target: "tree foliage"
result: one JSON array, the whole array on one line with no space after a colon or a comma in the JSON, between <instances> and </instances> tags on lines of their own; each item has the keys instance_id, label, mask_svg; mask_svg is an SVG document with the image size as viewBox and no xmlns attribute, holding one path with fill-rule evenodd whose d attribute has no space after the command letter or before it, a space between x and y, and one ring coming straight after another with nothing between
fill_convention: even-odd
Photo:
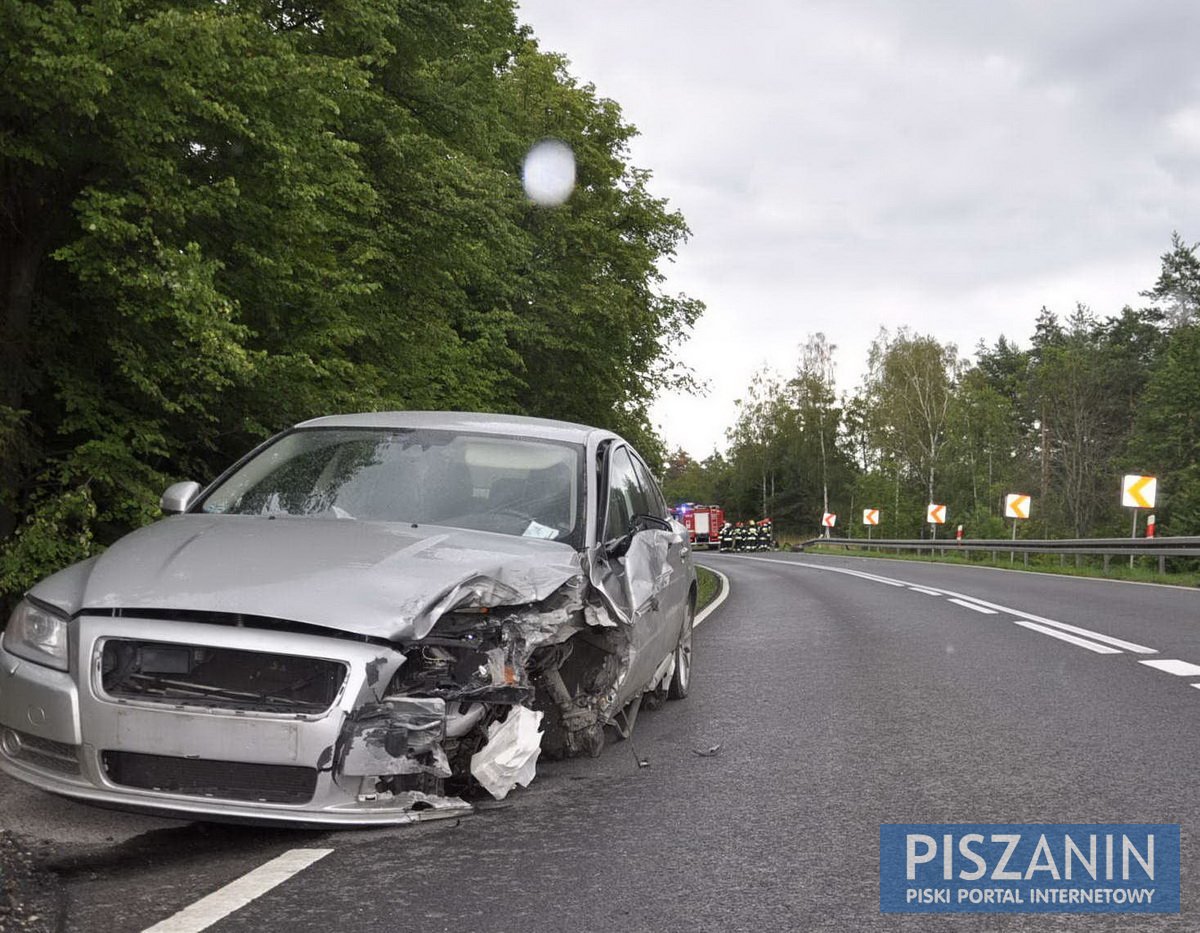
<instances>
[{"instance_id":1,"label":"tree foliage","mask_svg":"<svg viewBox=\"0 0 1200 933\"><path fill-rule=\"evenodd\" d=\"M340 4L106 0L85 4L6 0L0 14L0 302L0 585L8 591L154 517L158 493L170 479L206 478L265 434L318 413L396 408L477 409L544 415L612 427L640 443L652 459L662 454L646 413L655 390L688 382L669 352L702 311L697 301L663 293L661 268L689 233L681 216L649 192L649 174L629 164L630 127L617 105L571 77L563 58L542 52L507 0L354 0ZM524 198L518 173L529 145L548 135L567 141L578 160L578 188L562 208L540 209Z\"/></svg>"},{"instance_id":2,"label":"tree foliage","mask_svg":"<svg viewBox=\"0 0 1200 933\"><path fill-rule=\"evenodd\" d=\"M860 509L881 509L880 535L903 537L928 536L924 506L931 501L948 506L948 521L973 537L1000 537L1012 532L1003 510L1006 493L1033 495L1033 518L1021 524L1021 535L1059 537L1129 534L1129 512L1120 505L1120 476L1131 471L1159 476L1158 526L1167 534L1200 534L1200 410L1195 399L1200 380L1200 264L1195 251L1176 234L1155 287L1143 294L1155 303L1102 318L1080 304L1064 319L1043 308L1026 349L1001 335L991 346L981 342L972 361L959 359L955 347L907 330L882 331L871 347L865 379L857 391L836 399L831 378L818 377L814 360L832 359L832 348L812 339L798 350L799 377L787 383L758 373L739 409L724 470L725 505L739 518L770 512L784 533L815 535L822 511L838 512L841 533L865 536ZM829 475L827 499L821 478Z\"/></svg>"}]
</instances>

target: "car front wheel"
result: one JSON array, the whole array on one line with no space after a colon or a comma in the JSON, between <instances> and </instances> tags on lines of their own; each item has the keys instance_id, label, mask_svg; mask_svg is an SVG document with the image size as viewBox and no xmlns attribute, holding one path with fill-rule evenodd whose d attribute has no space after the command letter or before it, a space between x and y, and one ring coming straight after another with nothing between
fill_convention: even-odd
<instances>
[{"instance_id":1,"label":"car front wheel","mask_svg":"<svg viewBox=\"0 0 1200 933\"><path fill-rule=\"evenodd\" d=\"M692 657L694 614L694 604L689 600L686 611L685 621L675 652L675 663L668 694L670 699L676 700L685 698L689 694Z\"/></svg>"}]
</instances>

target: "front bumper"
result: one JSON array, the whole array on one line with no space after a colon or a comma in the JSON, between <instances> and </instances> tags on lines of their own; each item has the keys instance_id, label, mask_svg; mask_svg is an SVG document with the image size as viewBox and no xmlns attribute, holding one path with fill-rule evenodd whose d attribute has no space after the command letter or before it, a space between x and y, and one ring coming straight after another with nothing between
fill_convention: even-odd
<instances>
[{"instance_id":1,"label":"front bumper","mask_svg":"<svg viewBox=\"0 0 1200 933\"><path fill-rule=\"evenodd\" d=\"M403 658L389 648L337 638L194 623L84 615L72 623L73 653L70 673L55 670L18 658L0 647L0 770L44 790L103 806L138 810L176 817L296 824L360 825L404 823L461 814L471 807L453 798L434 798L427 808L413 809L409 801L363 792L362 779L335 774L335 750L348 717L362 704L378 702ZM107 637L323 658L343 663L348 673L331 707L317 714L210 709L193 703L163 703L106 696L101 684L101 654ZM158 790L144 764L212 779L210 789L197 790L194 776L188 793ZM304 803L270 802L274 776L302 776ZM254 794L257 781L264 799L243 799ZM140 767L135 784L125 776Z\"/></svg>"}]
</instances>

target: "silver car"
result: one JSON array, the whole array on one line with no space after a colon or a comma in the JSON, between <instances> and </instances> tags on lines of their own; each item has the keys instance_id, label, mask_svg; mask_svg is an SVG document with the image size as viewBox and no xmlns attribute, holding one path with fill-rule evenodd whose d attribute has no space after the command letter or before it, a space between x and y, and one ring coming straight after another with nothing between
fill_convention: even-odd
<instances>
[{"instance_id":1,"label":"silver car","mask_svg":"<svg viewBox=\"0 0 1200 933\"><path fill-rule=\"evenodd\" d=\"M684 528L672 522L660 492L638 453L613 433L569 423L499 415L402 412L325 417L303 423L265 442L203 490L195 483L175 484L162 497L167 518L124 537L102 554L72 566L37 584L14 610L0 646L0 768L45 790L101 805L215 819L344 824L395 823L458 814L472 794L500 797L534 777L537 756L600 754L607 730L628 736L640 706L688 694L696 582Z\"/></svg>"}]
</instances>

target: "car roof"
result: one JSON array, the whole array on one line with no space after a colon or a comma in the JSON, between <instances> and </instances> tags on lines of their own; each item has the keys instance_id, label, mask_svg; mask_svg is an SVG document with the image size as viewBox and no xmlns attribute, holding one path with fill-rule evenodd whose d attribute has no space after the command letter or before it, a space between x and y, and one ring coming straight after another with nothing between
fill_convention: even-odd
<instances>
[{"instance_id":1,"label":"car roof","mask_svg":"<svg viewBox=\"0 0 1200 933\"><path fill-rule=\"evenodd\" d=\"M586 444L591 439L609 438L620 439L612 432L576 423L539 418L494 413L427 411L389 411L325 416L298 423L296 428L327 427L346 427L461 430L478 433L528 437L562 442Z\"/></svg>"}]
</instances>

